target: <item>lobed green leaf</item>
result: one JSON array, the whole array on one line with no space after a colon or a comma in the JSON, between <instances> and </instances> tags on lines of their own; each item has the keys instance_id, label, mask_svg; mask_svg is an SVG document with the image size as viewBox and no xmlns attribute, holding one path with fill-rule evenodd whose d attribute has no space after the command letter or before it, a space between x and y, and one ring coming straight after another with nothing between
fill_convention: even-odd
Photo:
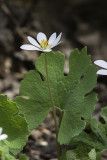
<instances>
[{"instance_id":1,"label":"lobed green leaf","mask_svg":"<svg viewBox=\"0 0 107 160\"><path fill-rule=\"evenodd\" d=\"M7 139L0 142L0 146L4 146L8 147L10 152L13 154L17 154L25 145L28 138L29 133L28 128L27 122L26 122L25 118L20 115L19 116L19 111L15 103L9 100L7 100L7 96L5 95L0 95L0 126L4 127L3 128L3 133L4 133L8 135L8 137Z\"/></svg>"},{"instance_id":2,"label":"lobed green leaf","mask_svg":"<svg viewBox=\"0 0 107 160\"><path fill-rule=\"evenodd\" d=\"M75 136L81 133L86 126L86 122L90 119L92 114L94 110L94 107L97 101L95 93L90 93L93 89L96 83L97 76L96 75L96 69L91 63L90 56L87 56L87 50L85 47L80 53L77 49L72 52L69 59L69 72L68 76L64 76L65 55L60 52L55 52L57 53L52 52L46 53L47 57L48 71L50 83L51 90L55 107L63 113L62 121L60 127L59 131L58 140L61 144L69 144L69 141ZM20 110L20 113L25 116L29 125L29 129L31 130L38 126L44 120L51 108L51 104L47 82L46 76L45 55L46 54L42 54L37 60L35 65L36 69L25 74L25 77L21 84L20 90L21 96L15 98L14 100L17 104Z\"/></svg>"}]
</instances>

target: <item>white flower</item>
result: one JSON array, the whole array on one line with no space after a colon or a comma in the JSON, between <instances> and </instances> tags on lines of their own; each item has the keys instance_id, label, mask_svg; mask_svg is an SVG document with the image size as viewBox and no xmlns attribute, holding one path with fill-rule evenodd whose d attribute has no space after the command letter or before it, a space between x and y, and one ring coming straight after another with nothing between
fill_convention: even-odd
<instances>
[{"instance_id":1,"label":"white flower","mask_svg":"<svg viewBox=\"0 0 107 160\"><path fill-rule=\"evenodd\" d=\"M29 41L31 44L25 44L20 47L21 49L28 50L35 50L47 52L50 52L52 48L58 45L61 41L60 41L62 33L59 34L57 38L56 37L56 33L53 33L50 37L48 41L47 38L45 34L41 32L40 31L37 35L37 41L33 38L29 36L27 37Z\"/></svg>"},{"instance_id":2,"label":"white flower","mask_svg":"<svg viewBox=\"0 0 107 160\"><path fill-rule=\"evenodd\" d=\"M2 132L2 128L0 126L0 141L5 139L9 137L8 136L7 134L1 134Z\"/></svg>"},{"instance_id":3,"label":"white flower","mask_svg":"<svg viewBox=\"0 0 107 160\"><path fill-rule=\"evenodd\" d=\"M99 66L105 69L99 69L101 70L97 71L97 74L103 75L107 75L107 62L106 62L103 60L96 60L94 63Z\"/></svg>"}]
</instances>

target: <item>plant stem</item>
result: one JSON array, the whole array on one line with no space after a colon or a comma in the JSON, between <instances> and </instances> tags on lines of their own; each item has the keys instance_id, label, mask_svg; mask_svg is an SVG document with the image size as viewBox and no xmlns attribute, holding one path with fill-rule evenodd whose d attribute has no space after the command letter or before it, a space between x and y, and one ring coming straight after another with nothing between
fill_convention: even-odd
<instances>
[{"instance_id":1,"label":"plant stem","mask_svg":"<svg viewBox=\"0 0 107 160\"><path fill-rule=\"evenodd\" d=\"M59 160L60 156L60 146L58 142L57 141L58 133L58 129L56 117L56 113L55 109L52 95L51 90L49 77L48 73L47 60L47 56L45 52L45 61L46 73L47 81L49 92L50 97L51 101L52 108L53 112L54 122L55 122L56 136L57 150L58 156L58 160Z\"/></svg>"}]
</instances>

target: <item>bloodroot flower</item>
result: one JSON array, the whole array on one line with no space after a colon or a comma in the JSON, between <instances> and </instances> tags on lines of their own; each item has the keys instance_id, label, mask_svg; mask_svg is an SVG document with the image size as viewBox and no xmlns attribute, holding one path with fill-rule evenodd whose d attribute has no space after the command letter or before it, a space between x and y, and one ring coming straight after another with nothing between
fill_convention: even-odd
<instances>
[{"instance_id":1,"label":"bloodroot flower","mask_svg":"<svg viewBox=\"0 0 107 160\"><path fill-rule=\"evenodd\" d=\"M107 62L106 62L103 60L96 60L94 63L99 66L105 69L100 69L97 73L97 74L102 75L107 75Z\"/></svg>"},{"instance_id":2,"label":"bloodroot flower","mask_svg":"<svg viewBox=\"0 0 107 160\"><path fill-rule=\"evenodd\" d=\"M41 32L40 31L37 35L37 41L33 38L29 36L27 37L29 41L31 44L32 45L28 44L25 44L20 47L21 49L28 50L36 50L46 52L50 52L52 48L58 45L61 41L60 41L62 33L59 34L57 38L56 37L56 33L53 33L50 37L48 41L47 38L45 34Z\"/></svg>"},{"instance_id":3,"label":"bloodroot flower","mask_svg":"<svg viewBox=\"0 0 107 160\"><path fill-rule=\"evenodd\" d=\"M9 137L8 136L7 134L1 134L2 132L2 128L0 126L0 141L5 139Z\"/></svg>"}]
</instances>

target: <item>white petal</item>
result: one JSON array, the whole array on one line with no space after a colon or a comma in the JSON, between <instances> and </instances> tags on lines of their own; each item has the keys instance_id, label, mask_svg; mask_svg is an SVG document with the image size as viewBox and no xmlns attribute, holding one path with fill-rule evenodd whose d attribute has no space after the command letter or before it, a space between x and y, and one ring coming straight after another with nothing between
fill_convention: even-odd
<instances>
[{"instance_id":1,"label":"white petal","mask_svg":"<svg viewBox=\"0 0 107 160\"><path fill-rule=\"evenodd\" d=\"M4 134L0 135L0 141L6 139L8 137L7 134Z\"/></svg>"},{"instance_id":2,"label":"white petal","mask_svg":"<svg viewBox=\"0 0 107 160\"><path fill-rule=\"evenodd\" d=\"M44 33L40 32L37 34L37 39L40 44L42 39L43 41L43 39L46 40L47 40L46 35Z\"/></svg>"},{"instance_id":3,"label":"white petal","mask_svg":"<svg viewBox=\"0 0 107 160\"><path fill-rule=\"evenodd\" d=\"M3 129L0 127L0 134L1 134Z\"/></svg>"},{"instance_id":4,"label":"white petal","mask_svg":"<svg viewBox=\"0 0 107 160\"><path fill-rule=\"evenodd\" d=\"M58 42L55 46L54 44L54 47L58 45L63 41ZM52 48L53 48L53 47L49 47Z\"/></svg>"},{"instance_id":5,"label":"white petal","mask_svg":"<svg viewBox=\"0 0 107 160\"><path fill-rule=\"evenodd\" d=\"M42 50L32 45L26 44L24 46L23 44L20 48L24 50L36 50L40 51Z\"/></svg>"},{"instance_id":6,"label":"white petal","mask_svg":"<svg viewBox=\"0 0 107 160\"><path fill-rule=\"evenodd\" d=\"M47 49L42 51L47 52L53 51L51 49Z\"/></svg>"},{"instance_id":7,"label":"white petal","mask_svg":"<svg viewBox=\"0 0 107 160\"><path fill-rule=\"evenodd\" d=\"M57 45L61 38L62 33L59 34L59 35L50 47L51 48L52 48Z\"/></svg>"},{"instance_id":8,"label":"white petal","mask_svg":"<svg viewBox=\"0 0 107 160\"><path fill-rule=\"evenodd\" d=\"M94 63L99 66L103 68L107 69L107 62L106 62L103 60L96 60Z\"/></svg>"},{"instance_id":9,"label":"white petal","mask_svg":"<svg viewBox=\"0 0 107 160\"><path fill-rule=\"evenodd\" d=\"M35 39L29 36L27 37L30 43L35 46L39 48L40 48L40 46L36 41Z\"/></svg>"},{"instance_id":10,"label":"white petal","mask_svg":"<svg viewBox=\"0 0 107 160\"><path fill-rule=\"evenodd\" d=\"M50 36L49 41L48 43L51 45L55 40L56 38L56 33L54 33Z\"/></svg>"},{"instance_id":11,"label":"white petal","mask_svg":"<svg viewBox=\"0 0 107 160\"><path fill-rule=\"evenodd\" d=\"M97 74L102 75L107 75L107 70L102 69L98 71Z\"/></svg>"}]
</instances>

